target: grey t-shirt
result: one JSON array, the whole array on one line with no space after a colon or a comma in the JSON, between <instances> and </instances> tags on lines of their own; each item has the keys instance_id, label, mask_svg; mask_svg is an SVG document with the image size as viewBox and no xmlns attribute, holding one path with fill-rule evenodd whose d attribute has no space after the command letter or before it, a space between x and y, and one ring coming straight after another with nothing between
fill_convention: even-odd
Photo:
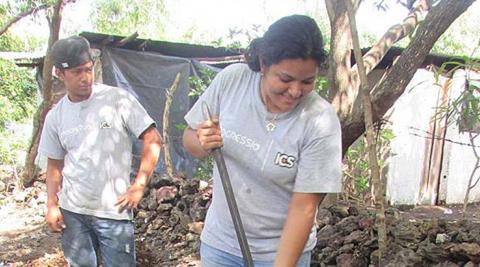
<instances>
[{"instance_id":1,"label":"grey t-shirt","mask_svg":"<svg viewBox=\"0 0 480 267\"><path fill-rule=\"evenodd\" d=\"M125 211L119 214L118 207L114 205L118 197L126 191L130 184L130 177L132 153L132 135L138 137L149 127L155 123L137 100L125 90L100 84L94 84L91 96L87 100L79 102L71 102L66 95L58 103L47 115L40 142L39 151L47 157L53 159L64 159L62 189L58 194L60 206L67 210L78 213L113 219L132 219L132 213Z\"/></svg>"},{"instance_id":2,"label":"grey t-shirt","mask_svg":"<svg viewBox=\"0 0 480 267\"><path fill-rule=\"evenodd\" d=\"M267 111L260 97L260 74L250 70L246 64L236 64L229 66L217 75L212 83L185 117L189 126L194 129L205 119L202 109L202 102L206 102L214 115L219 117L224 145L222 149L234 192L253 258L257 260L273 260L287 215L289 203L293 192L329 193L341 191L341 132L338 118L332 106L314 92L310 93L291 111L276 115ZM238 256L242 255L238 243L218 172L215 166L214 171L214 193L212 202L207 214L206 223L200 239L207 244ZM313 226L304 251L312 250L316 242L316 232ZM272 120L276 127L273 131L267 131L267 123Z\"/></svg>"}]
</instances>

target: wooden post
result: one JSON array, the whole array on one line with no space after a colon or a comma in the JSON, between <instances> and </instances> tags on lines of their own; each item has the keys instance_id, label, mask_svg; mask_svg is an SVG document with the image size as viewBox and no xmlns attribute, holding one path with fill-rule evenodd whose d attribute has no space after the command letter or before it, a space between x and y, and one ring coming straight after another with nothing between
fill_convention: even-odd
<instances>
[{"instance_id":1,"label":"wooden post","mask_svg":"<svg viewBox=\"0 0 480 267\"><path fill-rule=\"evenodd\" d=\"M361 92L362 102L364 106L364 114L367 138L367 147L369 155L369 161L372 179L375 192L376 220L376 225L378 234L379 254L379 263L381 267L381 258L385 255L387 246L387 234L385 220L385 209L384 205L385 187L380 178L380 173L377 156L374 132L372 106L370 94L370 89L359 43L354 10L351 0L345 0L347 8L347 10L352 37L352 41L354 49L354 54L361 83Z\"/></svg>"},{"instance_id":2,"label":"wooden post","mask_svg":"<svg viewBox=\"0 0 480 267\"><path fill-rule=\"evenodd\" d=\"M169 177L173 177L174 171L169 149L169 137L168 133L169 127L169 117L171 106L176 89L177 90L181 75L180 73L177 73L176 77L171 87L166 90L166 101L163 116L163 129L162 133L163 137L163 145L164 155L165 169L166 173Z\"/></svg>"}]
</instances>

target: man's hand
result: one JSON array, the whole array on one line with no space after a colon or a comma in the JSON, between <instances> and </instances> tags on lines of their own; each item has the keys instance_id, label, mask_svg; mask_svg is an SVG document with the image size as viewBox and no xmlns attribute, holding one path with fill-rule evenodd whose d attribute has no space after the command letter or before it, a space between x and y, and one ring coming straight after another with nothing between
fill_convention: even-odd
<instances>
[{"instance_id":1,"label":"man's hand","mask_svg":"<svg viewBox=\"0 0 480 267\"><path fill-rule=\"evenodd\" d=\"M144 194L145 185L136 183L134 183L128 188L127 192L120 196L115 204L115 206L119 206L119 211L120 213L124 211L125 209L128 210L132 210L133 208L137 208L138 205Z\"/></svg>"},{"instance_id":2,"label":"man's hand","mask_svg":"<svg viewBox=\"0 0 480 267\"><path fill-rule=\"evenodd\" d=\"M56 232L62 232L66 227L63 216L58 205L53 205L55 206L49 206L47 210L46 218L45 219L48 227L51 231Z\"/></svg>"}]
</instances>

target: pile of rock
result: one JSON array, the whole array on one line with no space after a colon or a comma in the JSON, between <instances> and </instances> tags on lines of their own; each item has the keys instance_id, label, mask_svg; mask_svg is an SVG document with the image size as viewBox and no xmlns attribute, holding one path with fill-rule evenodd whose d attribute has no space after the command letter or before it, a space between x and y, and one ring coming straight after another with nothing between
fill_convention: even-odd
<instances>
[{"instance_id":1,"label":"pile of rock","mask_svg":"<svg viewBox=\"0 0 480 267\"><path fill-rule=\"evenodd\" d=\"M379 265L378 258L378 244L375 226L375 211L370 209L360 209L344 203L340 203L319 210L317 218L318 230L317 236L318 242L312 254L312 266L477 266L480 262L480 224L470 221L448 221L432 218L428 220L415 220L402 218L400 211L394 208L388 208L386 218L389 242L388 251ZM155 176L151 181L149 189L141 203L135 217L138 266L183 266L194 257L198 257L200 235L207 210L211 201L212 191L211 185L203 181Z\"/></svg>"},{"instance_id":2,"label":"pile of rock","mask_svg":"<svg viewBox=\"0 0 480 267\"><path fill-rule=\"evenodd\" d=\"M448 221L434 219L428 220L408 220L401 218L399 211L393 208L387 210L387 227L389 242L388 251L380 265L378 261L378 243L374 223L374 211L361 210L345 205L336 205L326 209L321 209L318 214L317 221L320 227L317 234L318 242L312 256L312 266L425 266L477 266L480 262L480 224L470 221Z\"/></svg>"},{"instance_id":3,"label":"pile of rock","mask_svg":"<svg viewBox=\"0 0 480 267\"><path fill-rule=\"evenodd\" d=\"M135 221L136 239L138 266L176 266L184 262L199 252L200 237L199 236L203 228L203 224L212 194L212 188L207 182L195 179L188 179L172 178L165 176L154 176L151 180L148 191L140 203L139 208L135 215Z\"/></svg>"}]
</instances>

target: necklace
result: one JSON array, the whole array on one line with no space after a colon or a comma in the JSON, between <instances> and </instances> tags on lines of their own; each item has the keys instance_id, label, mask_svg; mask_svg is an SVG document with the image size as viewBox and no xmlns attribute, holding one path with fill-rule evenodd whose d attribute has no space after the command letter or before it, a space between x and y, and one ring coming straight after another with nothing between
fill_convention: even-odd
<instances>
[{"instance_id":1,"label":"necklace","mask_svg":"<svg viewBox=\"0 0 480 267\"><path fill-rule=\"evenodd\" d=\"M273 118L269 119L266 119L266 130L269 132L271 132L275 130L276 126L276 121L278 114L278 113L274 115Z\"/></svg>"}]
</instances>

